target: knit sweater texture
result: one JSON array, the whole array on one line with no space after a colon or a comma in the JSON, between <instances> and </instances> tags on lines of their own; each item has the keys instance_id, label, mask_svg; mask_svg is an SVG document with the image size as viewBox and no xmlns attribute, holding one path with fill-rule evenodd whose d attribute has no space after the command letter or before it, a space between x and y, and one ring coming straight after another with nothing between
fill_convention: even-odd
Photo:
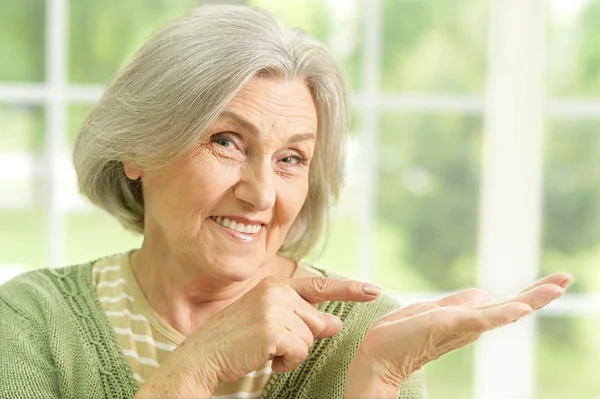
<instances>
[{"instance_id":1,"label":"knit sweater texture","mask_svg":"<svg viewBox=\"0 0 600 399\"><path fill-rule=\"evenodd\" d=\"M44 269L23 274L0 286L0 397L17 399L44 398L132 398L138 389L127 362L117 342L115 334L95 295L91 280L92 263L56 269ZM337 315L344 323L344 329L333 338L317 340L312 347L306 360L294 371L273 375L262 395L262 399L343 399L347 368L370 325L383 315L396 308L397 304L384 295L375 301L364 303L340 302L327 302L319 305L317 309ZM404 399L425 399L422 374L418 372L403 384L399 398Z\"/></svg>"}]
</instances>

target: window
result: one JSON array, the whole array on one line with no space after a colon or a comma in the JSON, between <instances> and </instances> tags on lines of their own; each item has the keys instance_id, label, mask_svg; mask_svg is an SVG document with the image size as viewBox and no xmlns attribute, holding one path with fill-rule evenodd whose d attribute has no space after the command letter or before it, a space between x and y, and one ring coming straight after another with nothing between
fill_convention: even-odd
<instances>
[{"instance_id":1,"label":"window","mask_svg":"<svg viewBox=\"0 0 600 399\"><path fill-rule=\"evenodd\" d=\"M600 267L600 44L600 0L337 0L247 0L249 4L267 8L327 43L341 66L351 89L352 127L347 166L347 186L335 210L327 248L313 263L341 273L378 282L401 303L438 297L477 284L501 295L540 275L558 270L571 272L577 280L567 296L535 317L485 337L477 345L452 353L427 366L429 398L590 398L600 396L600 386L592 371L598 369L600 310ZM123 230L114 219L79 198L69 156L77 131L105 85L148 36L167 21L199 3L195 0L144 0L118 1L20 0L0 4L0 110L0 256L0 282L27 269L81 262L138 246L141 239Z\"/></svg>"}]
</instances>

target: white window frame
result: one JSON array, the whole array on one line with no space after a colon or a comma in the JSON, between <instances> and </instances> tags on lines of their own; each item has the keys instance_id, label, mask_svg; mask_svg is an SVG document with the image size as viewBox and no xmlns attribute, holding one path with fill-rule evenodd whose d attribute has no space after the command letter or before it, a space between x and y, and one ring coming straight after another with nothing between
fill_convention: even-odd
<instances>
[{"instance_id":1,"label":"white window frame","mask_svg":"<svg viewBox=\"0 0 600 399\"><path fill-rule=\"evenodd\" d=\"M546 20L547 0L490 0L489 72L485 94L420 94L414 93L384 94L379 91L381 48L381 0L360 0L364 19L363 73L360 91L351 95L351 103L362 111L361 139L364 195L360 208L360 245L357 250L356 277L371 280L373 237L376 213L377 175L376 164L378 116L381 111L432 113L452 111L468 115L482 115L486 122L480 213L478 277L480 285L494 292L504 294L536 276L538 270L541 169L543 121L546 116L566 118L600 117L600 99L560 98L545 99L539 74L543 77L545 37L543 29ZM66 125L68 106L74 104L93 105L101 96L103 86L69 84L67 80L68 34L68 0L46 0L46 81L42 83L0 83L0 102L12 104L32 104L45 106L46 112L45 168L47 185L45 193L47 224L46 236L48 265L62 265L66 258L65 208L61 206L64 183L60 173L60 161L66 154ZM534 323L532 319L502 330L477 343L475 390L477 399L531 398L534 392L534 353L536 337ZM545 317L577 317L600 314L600 295L569 294L542 312ZM403 304L448 295L441 292L392 292L392 296ZM529 65L509 62L516 52L528 58ZM498 152L497 147L512 151L513 157L509 159ZM507 345L519 348L517 359L506 350ZM521 113L514 103L529 107L530 113ZM527 206L520 208L514 201L516 197Z\"/></svg>"}]
</instances>

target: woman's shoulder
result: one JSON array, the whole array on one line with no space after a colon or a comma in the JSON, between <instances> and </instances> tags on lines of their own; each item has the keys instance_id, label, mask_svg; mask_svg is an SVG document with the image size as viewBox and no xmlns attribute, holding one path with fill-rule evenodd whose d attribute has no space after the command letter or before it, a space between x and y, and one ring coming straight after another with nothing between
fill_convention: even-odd
<instances>
[{"instance_id":1,"label":"woman's shoulder","mask_svg":"<svg viewBox=\"0 0 600 399\"><path fill-rule=\"evenodd\" d=\"M39 315L52 309L56 310L74 305L74 298L78 298L93 305L94 299L94 289L92 279L93 268L121 255L109 256L83 263L55 268L43 268L23 273L9 280L0 286L0 303L24 315Z\"/></svg>"},{"instance_id":2,"label":"woman's shoulder","mask_svg":"<svg viewBox=\"0 0 600 399\"><path fill-rule=\"evenodd\" d=\"M47 292L50 287L55 287L63 283L70 285L74 284L79 285L90 281L93 269L108 267L114 264L120 264L124 258L128 253L118 253L91 260L86 262L53 268L43 268L25 272L11 279L0 285L0 294L7 292L17 292L22 289L43 292Z\"/></svg>"},{"instance_id":3,"label":"woman's shoulder","mask_svg":"<svg viewBox=\"0 0 600 399\"><path fill-rule=\"evenodd\" d=\"M84 264L76 265L59 268L44 268L23 273L0 285L0 300L3 306L7 306L18 312L29 316L41 313L61 304L61 300L70 296L77 295L82 288L81 282L85 280L85 275L90 276L92 262Z\"/></svg>"},{"instance_id":4,"label":"woman's shoulder","mask_svg":"<svg viewBox=\"0 0 600 399\"><path fill-rule=\"evenodd\" d=\"M58 280L65 279L78 279L81 275L91 271L92 262L75 265L71 265L57 268L43 268L25 272L9 280L0 286L0 295L9 292L14 293L22 290L38 292L47 292L48 288L56 285Z\"/></svg>"}]
</instances>

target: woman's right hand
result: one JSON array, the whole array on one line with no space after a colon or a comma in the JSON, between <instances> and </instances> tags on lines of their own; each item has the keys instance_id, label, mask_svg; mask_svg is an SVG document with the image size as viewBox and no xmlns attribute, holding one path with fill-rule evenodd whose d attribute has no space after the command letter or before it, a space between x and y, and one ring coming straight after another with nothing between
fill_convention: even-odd
<instances>
[{"instance_id":1,"label":"woman's right hand","mask_svg":"<svg viewBox=\"0 0 600 399\"><path fill-rule=\"evenodd\" d=\"M335 316L319 312L313 305L327 301L348 301L363 302L377 299L379 288L357 281L340 280L323 277L299 278L287 278L267 277L239 299L207 321L181 344L142 387L135 397L172 397L176 396L209 397L220 382L232 382L259 368L271 358L273 371L282 372L293 370L303 362L315 339L331 337L342 329L342 322Z\"/></svg>"}]
</instances>

